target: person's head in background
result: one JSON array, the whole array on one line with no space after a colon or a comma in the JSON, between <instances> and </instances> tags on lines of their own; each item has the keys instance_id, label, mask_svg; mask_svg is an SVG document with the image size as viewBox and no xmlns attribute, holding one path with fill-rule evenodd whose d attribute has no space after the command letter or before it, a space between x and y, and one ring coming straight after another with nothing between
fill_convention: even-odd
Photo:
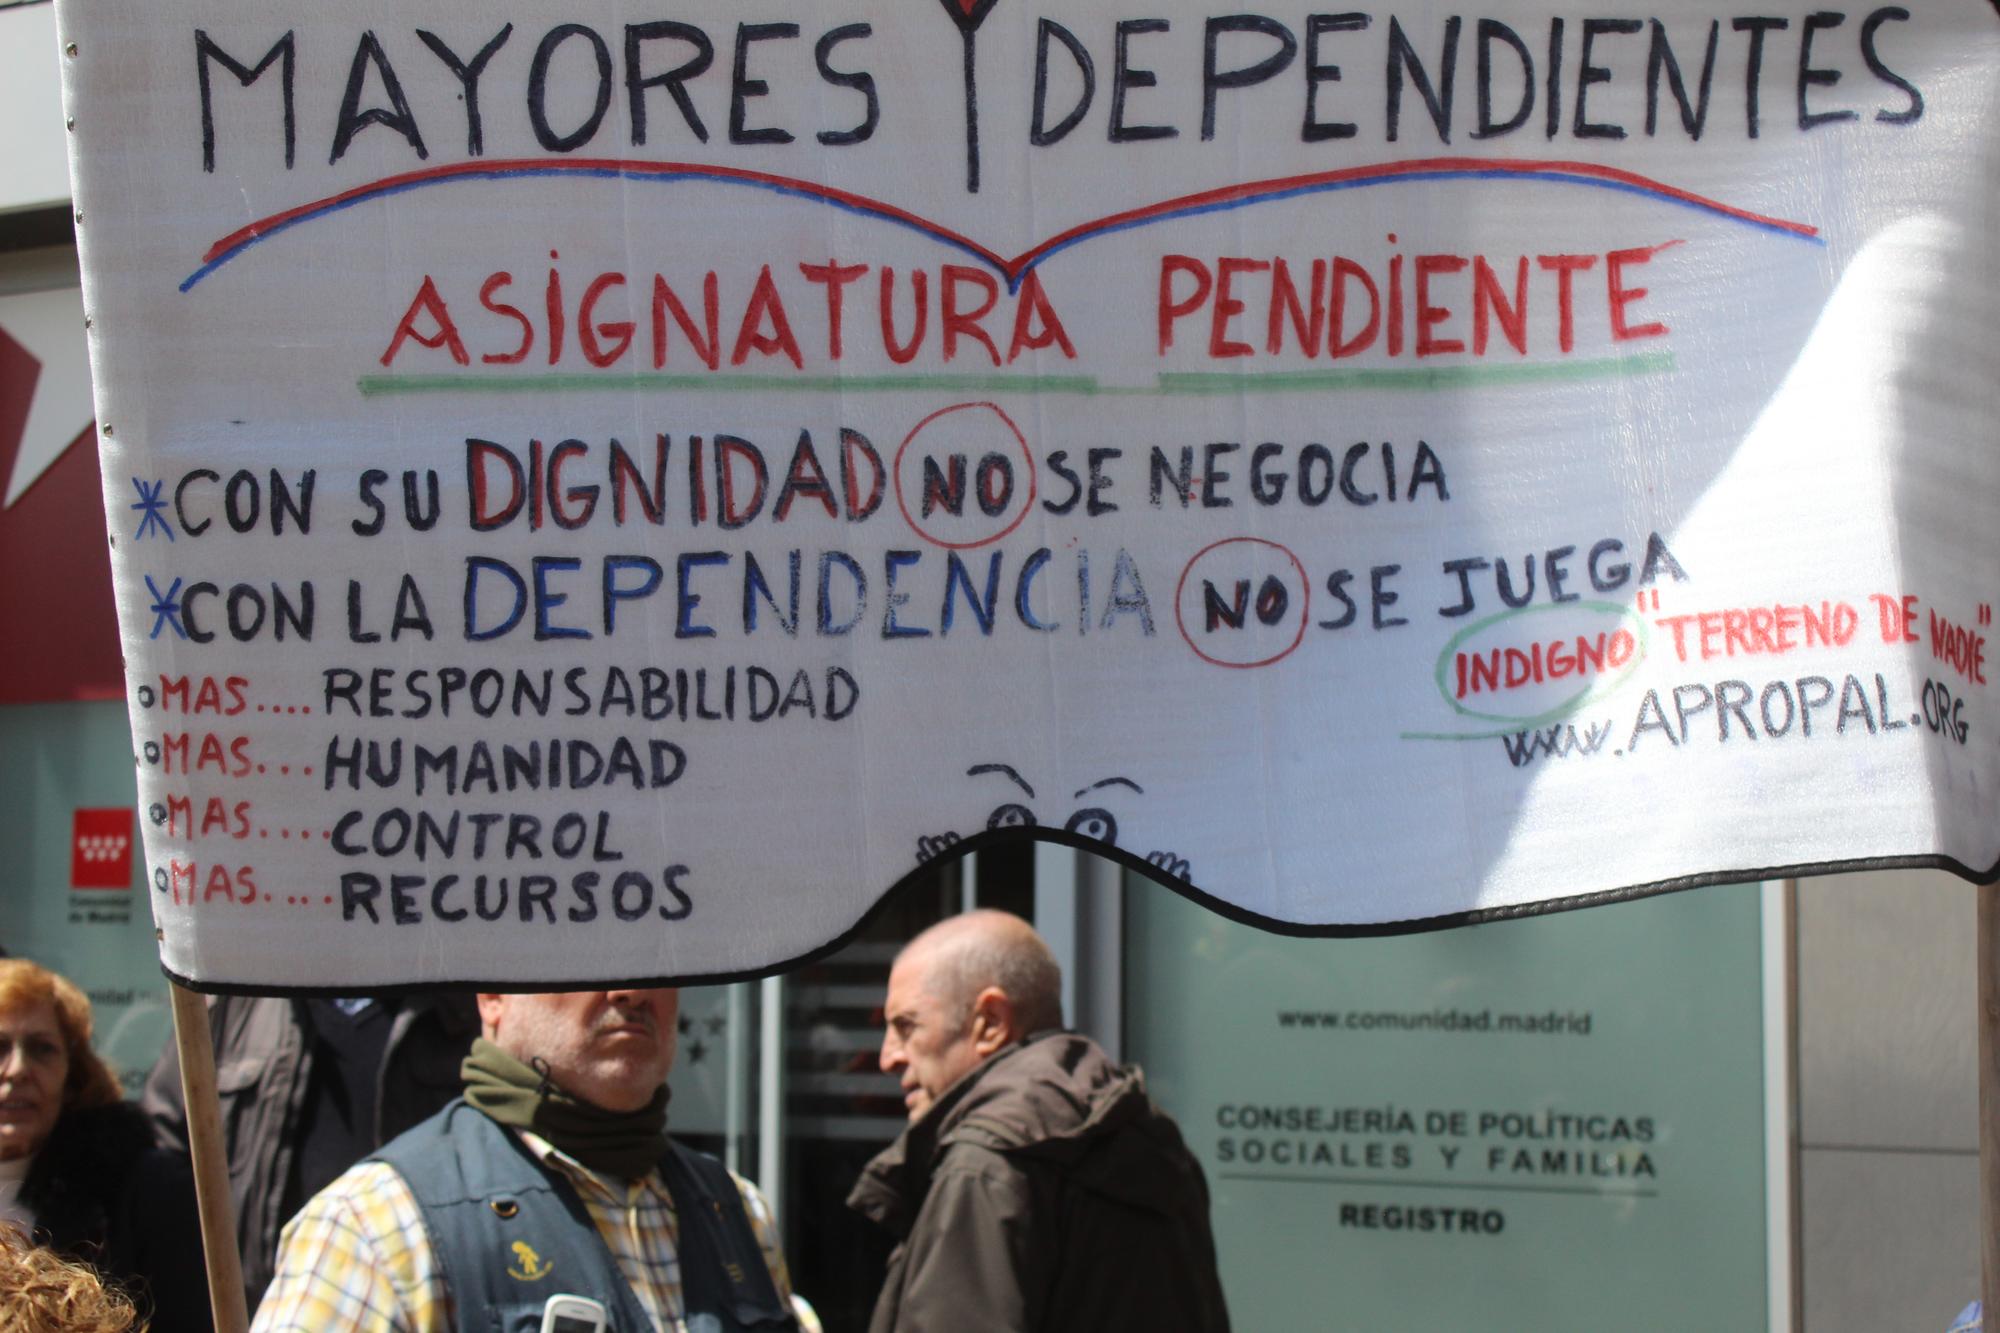
<instances>
[{"instance_id":1,"label":"person's head in background","mask_svg":"<svg viewBox=\"0 0 2000 1333\"><path fill-rule=\"evenodd\" d=\"M41 1149L66 1109L99 1107L120 1101L123 1092L110 1070L91 1048L92 1018L89 1001L80 989L63 977L24 959L0 959L0 1161L28 1156Z\"/></svg>"},{"instance_id":2,"label":"person's head in background","mask_svg":"<svg viewBox=\"0 0 2000 1333\"><path fill-rule=\"evenodd\" d=\"M1024 919L1001 911L979 910L952 917L921 933L904 948L892 966L884 1009L885 1031L879 1062L882 1070L899 1075L909 1119L917 1120L954 1084L999 1051L1038 1032L1062 1027L1060 970L1045 942Z\"/></svg>"},{"instance_id":3,"label":"person's head in background","mask_svg":"<svg viewBox=\"0 0 2000 1333\"><path fill-rule=\"evenodd\" d=\"M108 1286L90 1267L68 1261L47 1248L34 1246L15 1228L0 1224L0 1329L12 1333L125 1333L129 1330L141 1329L132 1302L113 1285Z\"/></svg>"}]
</instances>

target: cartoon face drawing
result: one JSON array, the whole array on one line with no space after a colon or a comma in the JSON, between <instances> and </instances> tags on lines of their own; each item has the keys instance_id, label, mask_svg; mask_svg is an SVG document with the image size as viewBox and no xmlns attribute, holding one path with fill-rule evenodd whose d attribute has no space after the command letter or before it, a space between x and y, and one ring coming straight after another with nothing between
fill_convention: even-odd
<instances>
[{"instance_id":1,"label":"cartoon face drawing","mask_svg":"<svg viewBox=\"0 0 2000 1333\"><path fill-rule=\"evenodd\" d=\"M1063 824L1065 830L1116 846L1118 827L1115 814L1099 805L1078 805ZM1016 800L1008 800L995 807L987 821L988 829L1033 826L1040 823L1031 807ZM999 775L1011 782L1031 801L1038 799L1034 788L1011 766L1000 763L974 764L968 771L968 776ZM1093 793L1106 788L1123 787L1143 796L1144 789L1129 777L1115 776L1100 780L1074 793L1073 800L1081 802Z\"/></svg>"},{"instance_id":2,"label":"cartoon face drawing","mask_svg":"<svg viewBox=\"0 0 2000 1333\"><path fill-rule=\"evenodd\" d=\"M968 778L1001 780L1012 788L989 782L979 790L993 789L997 801L984 821L987 831L1042 826L1033 802L1048 810L1047 802L1018 770L1004 762L976 763L965 771ZM1068 802L1060 802L1056 809L1070 809L1061 826L1066 832L1116 847L1120 829L1107 794L1122 788L1143 797L1145 788L1131 778L1119 775L1101 779L1075 791ZM956 831L919 837L916 857L920 863L939 855L963 839ZM1189 862L1169 852L1155 851L1146 854L1146 862L1185 882L1189 877Z\"/></svg>"}]
</instances>

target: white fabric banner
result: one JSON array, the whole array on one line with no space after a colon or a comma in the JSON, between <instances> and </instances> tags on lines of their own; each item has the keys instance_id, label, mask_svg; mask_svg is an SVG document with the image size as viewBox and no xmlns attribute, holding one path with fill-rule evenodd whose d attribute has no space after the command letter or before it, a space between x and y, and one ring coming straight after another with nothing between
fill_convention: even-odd
<instances>
[{"instance_id":1,"label":"white fabric banner","mask_svg":"<svg viewBox=\"0 0 2000 1333\"><path fill-rule=\"evenodd\" d=\"M832 943L927 859L1028 832L1108 853L1230 914L1291 930L1407 929L1720 880L1890 862L1989 874L2000 860L1991 631L2000 471L1994 450L2000 11L1988 0L1848 8L1666 2L1639 18L1501 2L1475 13L1423 2L1366 11L929 0L614 6L150 3L135 9L64 0L58 11L104 472L153 899L167 970L200 985L328 987L706 977L770 970Z\"/></svg>"}]
</instances>

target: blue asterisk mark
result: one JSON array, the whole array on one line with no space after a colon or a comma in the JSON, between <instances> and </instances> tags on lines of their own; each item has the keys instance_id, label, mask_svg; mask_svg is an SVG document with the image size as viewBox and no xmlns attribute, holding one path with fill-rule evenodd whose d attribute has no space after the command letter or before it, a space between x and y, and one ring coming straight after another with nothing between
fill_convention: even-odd
<instances>
[{"instance_id":1,"label":"blue asterisk mark","mask_svg":"<svg viewBox=\"0 0 2000 1333\"><path fill-rule=\"evenodd\" d=\"M177 637L184 640L188 637L180 619L181 605L179 595L184 579L175 578L167 591L162 594L151 575L146 575L145 582L154 600L150 609L156 617L149 638L158 639L163 629L171 626Z\"/></svg>"},{"instance_id":2,"label":"blue asterisk mark","mask_svg":"<svg viewBox=\"0 0 2000 1333\"><path fill-rule=\"evenodd\" d=\"M165 514L166 503L163 497L164 479L149 484L135 476L132 480L140 499L128 507L143 514L134 539L144 540L155 527L171 542L175 539L175 533Z\"/></svg>"}]
</instances>

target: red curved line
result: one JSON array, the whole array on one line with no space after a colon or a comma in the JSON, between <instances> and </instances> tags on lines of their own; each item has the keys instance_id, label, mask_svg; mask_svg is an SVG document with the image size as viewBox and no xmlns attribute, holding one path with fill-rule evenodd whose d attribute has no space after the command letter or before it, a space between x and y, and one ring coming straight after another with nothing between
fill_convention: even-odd
<instances>
[{"instance_id":1,"label":"red curved line","mask_svg":"<svg viewBox=\"0 0 2000 1333\"><path fill-rule=\"evenodd\" d=\"M1318 185L1451 171L1507 172L1525 175L1555 173L1612 181L1742 220L1813 238L1819 230L1811 225L1751 212L1626 170L1591 163L1555 160L1441 157L1362 166L1226 186L1166 200L1083 223L1050 237L1011 262L1008 276L1012 278L1048 252L1092 232L1183 209L1231 202Z\"/></svg>"},{"instance_id":2,"label":"red curved line","mask_svg":"<svg viewBox=\"0 0 2000 1333\"><path fill-rule=\"evenodd\" d=\"M1068 228L1009 260L967 237L921 215L870 197L794 177L712 164L638 161L609 158L567 159L497 159L448 164L385 177L257 220L215 242L202 257L205 264L302 216L388 190L425 181L520 171L606 171L637 175L693 175L779 187L898 220L976 253L1011 281L1052 250L1092 233L1188 208L1235 202L1312 186L1440 172L1475 171L1528 175L1553 173L1615 182L1741 220L1807 237L1818 237L1817 227L1739 208L1626 170L1593 163L1553 160L1441 157L1368 165L1236 184L1180 196L1109 215Z\"/></svg>"},{"instance_id":3,"label":"red curved line","mask_svg":"<svg viewBox=\"0 0 2000 1333\"><path fill-rule=\"evenodd\" d=\"M562 170L612 171L636 175L697 175L782 187L893 218L960 245L989 261L998 270L1006 270L1006 261L995 252L920 215L873 198L796 178L739 168L697 163L635 161L622 159L594 158L586 159L496 159L449 164L388 176L257 220L215 242L203 256L204 264L304 215L363 198L375 193L425 181L510 172Z\"/></svg>"}]
</instances>

